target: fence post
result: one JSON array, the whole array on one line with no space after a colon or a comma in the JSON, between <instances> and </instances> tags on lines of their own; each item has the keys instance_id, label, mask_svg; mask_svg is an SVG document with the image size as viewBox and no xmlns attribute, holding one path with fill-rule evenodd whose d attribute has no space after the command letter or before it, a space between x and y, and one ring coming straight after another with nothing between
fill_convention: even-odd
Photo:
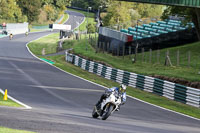
<instances>
[{"instance_id":1,"label":"fence post","mask_svg":"<svg viewBox=\"0 0 200 133\"><path fill-rule=\"evenodd\" d=\"M157 53L157 63L160 64L160 50L158 48Z\"/></svg>"},{"instance_id":2,"label":"fence post","mask_svg":"<svg viewBox=\"0 0 200 133\"><path fill-rule=\"evenodd\" d=\"M95 34L95 43L97 43L96 31Z\"/></svg>"},{"instance_id":3,"label":"fence post","mask_svg":"<svg viewBox=\"0 0 200 133\"><path fill-rule=\"evenodd\" d=\"M100 52L104 51L102 50L103 46L103 42L101 42L100 48Z\"/></svg>"},{"instance_id":4,"label":"fence post","mask_svg":"<svg viewBox=\"0 0 200 133\"><path fill-rule=\"evenodd\" d=\"M114 55L114 43L112 46L112 55Z\"/></svg>"},{"instance_id":5,"label":"fence post","mask_svg":"<svg viewBox=\"0 0 200 133\"><path fill-rule=\"evenodd\" d=\"M117 56L119 56L120 52L120 45L118 45L117 50Z\"/></svg>"},{"instance_id":6,"label":"fence post","mask_svg":"<svg viewBox=\"0 0 200 133\"><path fill-rule=\"evenodd\" d=\"M169 50L166 51L166 52L165 65L167 66L169 63L167 57L168 59L169 54Z\"/></svg>"},{"instance_id":7,"label":"fence post","mask_svg":"<svg viewBox=\"0 0 200 133\"><path fill-rule=\"evenodd\" d=\"M144 62L144 48L142 48L142 62Z\"/></svg>"},{"instance_id":8,"label":"fence post","mask_svg":"<svg viewBox=\"0 0 200 133\"><path fill-rule=\"evenodd\" d=\"M168 49L166 53L165 64L166 66L170 64L170 66L173 66L171 62L171 60L169 55L169 51Z\"/></svg>"},{"instance_id":9,"label":"fence post","mask_svg":"<svg viewBox=\"0 0 200 133\"><path fill-rule=\"evenodd\" d=\"M99 52L100 42L97 42L97 48L96 46L97 50L97 54Z\"/></svg>"},{"instance_id":10,"label":"fence post","mask_svg":"<svg viewBox=\"0 0 200 133\"><path fill-rule=\"evenodd\" d=\"M180 53L178 49L177 51L177 66L179 66L180 60L179 61L180 57Z\"/></svg>"},{"instance_id":11,"label":"fence post","mask_svg":"<svg viewBox=\"0 0 200 133\"><path fill-rule=\"evenodd\" d=\"M123 45L123 58L124 60L125 50L125 45Z\"/></svg>"},{"instance_id":12,"label":"fence post","mask_svg":"<svg viewBox=\"0 0 200 133\"><path fill-rule=\"evenodd\" d=\"M109 53L110 45L108 41L107 44L107 53Z\"/></svg>"},{"instance_id":13,"label":"fence post","mask_svg":"<svg viewBox=\"0 0 200 133\"><path fill-rule=\"evenodd\" d=\"M129 46L129 55L131 55L131 46Z\"/></svg>"},{"instance_id":14,"label":"fence post","mask_svg":"<svg viewBox=\"0 0 200 133\"><path fill-rule=\"evenodd\" d=\"M191 59L191 53L192 52L188 51L188 67L190 67Z\"/></svg>"},{"instance_id":15,"label":"fence post","mask_svg":"<svg viewBox=\"0 0 200 133\"><path fill-rule=\"evenodd\" d=\"M137 59L137 55L138 51L137 52L138 48L135 48L135 57L134 61L135 63Z\"/></svg>"},{"instance_id":16,"label":"fence post","mask_svg":"<svg viewBox=\"0 0 200 133\"><path fill-rule=\"evenodd\" d=\"M150 49L150 54L149 59L149 63L152 63L152 49Z\"/></svg>"},{"instance_id":17,"label":"fence post","mask_svg":"<svg viewBox=\"0 0 200 133\"><path fill-rule=\"evenodd\" d=\"M102 43L103 53L104 53L105 42Z\"/></svg>"}]
</instances>

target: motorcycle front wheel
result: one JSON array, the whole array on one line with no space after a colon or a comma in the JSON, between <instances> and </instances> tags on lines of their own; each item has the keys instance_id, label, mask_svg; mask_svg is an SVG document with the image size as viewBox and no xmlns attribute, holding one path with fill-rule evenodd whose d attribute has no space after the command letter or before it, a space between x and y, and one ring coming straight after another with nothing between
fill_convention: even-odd
<instances>
[{"instance_id":1,"label":"motorcycle front wheel","mask_svg":"<svg viewBox=\"0 0 200 133\"><path fill-rule=\"evenodd\" d=\"M114 107L115 106L111 104L107 104L105 110L104 108L104 112L102 116L102 120L106 120L110 115Z\"/></svg>"},{"instance_id":2,"label":"motorcycle front wheel","mask_svg":"<svg viewBox=\"0 0 200 133\"><path fill-rule=\"evenodd\" d=\"M98 113L97 112L96 106L94 106L92 114L92 117L95 118L99 117Z\"/></svg>"}]
</instances>

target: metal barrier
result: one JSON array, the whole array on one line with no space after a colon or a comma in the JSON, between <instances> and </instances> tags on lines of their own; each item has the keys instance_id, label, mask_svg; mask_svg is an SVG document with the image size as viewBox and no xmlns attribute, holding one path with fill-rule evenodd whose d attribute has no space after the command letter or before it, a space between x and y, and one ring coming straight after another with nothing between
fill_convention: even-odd
<instances>
[{"instance_id":1,"label":"metal barrier","mask_svg":"<svg viewBox=\"0 0 200 133\"><path fill-rule=\"evenodd\" d=\"M39 29L37 30L45 29L49 29L49 25L46 25L42 26L32 26L33 29Z\"/></svg>"},{"instance_id":2,"label":"metal barrier","mask_svg":"<svg viewBox=\"0 0 200 133\"><path fill-rule=\"evenodd\" d=\"M113 68L97 63L98 62L89 61L78 56L66 52L66 61L71 63L87 71L98 75L110 80L112 80L121 84L125 84L132 87L141 89L145 91L151 92L158 95L163 96L172 100L173 100L186 104L200 108L200 89L193 88L170 82L147 76L137 74L125 71Z\"/></svg>"}]
</instances>

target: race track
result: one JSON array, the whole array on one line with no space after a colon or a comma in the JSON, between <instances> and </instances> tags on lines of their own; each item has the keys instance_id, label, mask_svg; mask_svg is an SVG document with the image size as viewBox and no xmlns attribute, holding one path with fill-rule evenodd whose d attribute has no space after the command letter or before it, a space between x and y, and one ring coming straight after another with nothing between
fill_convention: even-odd
<instances>
[{"instance_id":1,"label":"race track","mask_svg":"<svg viewBox=\"0 0 200 133\"><path fill-rule=\"evenodd\" d=\"M81 79L66 73L50 65L39 60L31 55L26 48L26 44L30 41L49 34L52 32L41 32L39 33L32 33L27 37L24 35L16 35L13 40L9 41L8 37L0 39L0 88L8 89L9 95L26 104L32 107L32 109L27 109L4 107L0 107L0 126L31 131L36 131L40 133L200 133L200 121L158 108L148 104L129 98L127 99L127 103L123 106L122 106L120 111L115 113L105 121L98 119L93 119L91 116L92 109L104 90L104 88ZM67 24L74 23L76 21L83 22L83 15L69 11L70 16ZM73 15L80 16L74 18ZM73 28L77 26L78 25L74 25Z\"/></svg>"}]
</instances>

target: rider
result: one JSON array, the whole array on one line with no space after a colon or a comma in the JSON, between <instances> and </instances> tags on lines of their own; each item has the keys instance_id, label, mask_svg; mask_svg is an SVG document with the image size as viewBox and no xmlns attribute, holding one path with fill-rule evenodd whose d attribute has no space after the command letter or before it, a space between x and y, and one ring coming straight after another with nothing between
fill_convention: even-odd
<instances>
[{"instance_id":1,"label":"rider","mask_svg":"<svg viewBox=\"0 0 200 133\"><path fill-rule=\"evenodd\" d=\"M28 32L26 32L25 35L28 36Z\"/></svg>"},{"instance_id":2,"label":"rider","mask_svg":"<svg viewBox=\"0 0 200 133\"><path fill-rule=\"evenodd\" d=\"M9 35L10 41L13 37L13 35L12 33Z\"/></svg>"},{"instance_id":3,"label":"rider","mask_svg":"<svg viewBox=\"0 0 200 133\"><path fill-rule=\"evenodd\" d=\"M125 104L126 100L126 86L123 84L121 84L120 87L114 87L106 89L104 95L103 93L100 99L97 103L96 106L99 107L103 100L103 99L107 98L108 93L111 92L116 91L119 96L121 96L121 101L122 101L120 105L124 105L122 104ZM116 111L118 111L120 108L120 106L119 107Z\"/></svg>"}]
</instances>

